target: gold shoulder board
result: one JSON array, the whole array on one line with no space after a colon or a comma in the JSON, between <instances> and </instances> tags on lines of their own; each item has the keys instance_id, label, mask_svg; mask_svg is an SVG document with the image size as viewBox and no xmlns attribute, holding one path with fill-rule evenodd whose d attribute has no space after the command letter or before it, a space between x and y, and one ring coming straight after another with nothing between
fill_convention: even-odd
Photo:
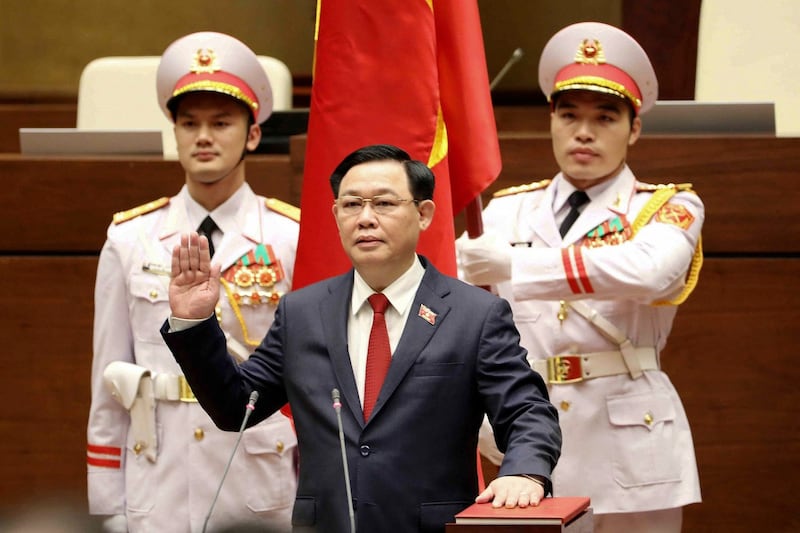
<instances>
[{"instance_id":1,"label":"gold shoulder board","mask_svg":"<svg viewBox=\"0 0 800 533\"><path fill-rule=\"evenodd\" d=\"M113 224L119 224L133 219L144 214L152 212L166 206L170 201L169 197L162 197L158 199L125 211L118 212L113 215Z\"/></svg>"},{"instance_id":2,"label":"gold shoulder board","mask_svg":"<svg viewBox=\"0 0 800 533\"><path fill-rule=\"evenodd\" d=\"M300 222L301 214L300 208L290 204L274 198L267 198L265 202L266 207L270 210L278 213L299 223Z\"/></svg>"},{"instance_id":3,"label":"gold shoulder board","mask_svg":"<svg viewBox=\"0 0 800 533\"><path fill-rule=\"evenodd\" d=\"M494 198L513 195L526 192L530 192L547 187L552 180L550 179L546 179L518 186L510 187L496 191L493 195Z\"/></svg>"},{"instance_id":4,"label":"gold shoulder board","mask_svg":"<svg viewBox=\"0 0 800 533\"><path fill-rule=\"evenodd\" d=\"M685 191L692 191L692 183L682 183L676 184L672 183L664 184L654 184L638 182L637 185L637 191L642 192L650 192L662 189L666 189L671 188L677 190L678 192Z\"/></svg>"}]
</instances>

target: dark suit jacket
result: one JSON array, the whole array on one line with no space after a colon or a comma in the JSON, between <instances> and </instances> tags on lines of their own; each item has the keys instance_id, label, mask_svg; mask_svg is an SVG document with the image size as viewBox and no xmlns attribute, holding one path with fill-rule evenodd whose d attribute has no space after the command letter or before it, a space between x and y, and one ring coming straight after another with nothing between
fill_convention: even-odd
<instances>
[{"instance_id":1,"label":"dark suit jacket","mask_svg":"<svg viewBox=\"0 0 800 533\"><path fill-rule=\"evenodd\" d=\"M353 281L353 271L285 295L278 306L273 326L250 360L237 367L226 354L225 340L214 317L185 331L169 332L166 322L161 331L201 404L222 429L238 431L251 389L261 394L249 424L256 423L289 401L299 439L300 477L292 524L319 532L348 532L349 518L336 414L331 401L332 388L341 390L341 413L358 531L363 533L439 531L461 510L473 502L478 490L476 462L477 432L485 411L493 425L500 450L507 451L499 474L538 474L548 479L560 453L561 437L556 411L549 402L544 382L529 366L507 302L481 289L441 274L422 257L426 271L369 423L364 422L347 346L347 321ZM418 315L421 304L437 313L433 325Z\"/></svg>"}]
</instances>

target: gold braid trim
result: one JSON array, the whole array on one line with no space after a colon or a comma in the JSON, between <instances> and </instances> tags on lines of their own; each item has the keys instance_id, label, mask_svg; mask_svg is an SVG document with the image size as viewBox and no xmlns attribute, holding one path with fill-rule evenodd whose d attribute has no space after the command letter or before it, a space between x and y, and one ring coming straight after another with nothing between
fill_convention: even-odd
<instances>
[{"instance_id":1,"label":"gold braid trim","mask_svg":"<svg viewBox=\"0 0 800 533\"><path fill-rule=\"evenodd\" d=\"M702 238L698 236L698 241L693 255L689 270L687 274L685 287L679 295L672 300L661 300L652 302L651 305L658 306L673 305L677 306L684 302L693 291L699 279L699 274L703 263ZM668 202L670 198L678 192L679 188L672 184L664 187L660 186L656 189L651 198L637 216L631 227L634 236L655 214L660 208Z\"/></svg>"},{"instance_id":2,"label":"gold braid trim","mask_svg":"<svg viewBox=\"0 0 800 533\"><path fill-rule=\"evenodd\" d=\"M255 101L247 95L239 88L231 84L217 81L207 80L200 80L188 84L173 92L173 97L189 92L199 90L207 90L222 93L235 98L243 102L253 110L257 112L259 107L259 103Z\"/></svg>"},{"instance_id":3,"label":"gold braid trim","mask_svg":"<svg viewBox=\"0 0 800 533\"><path fill-rule=\"evenodd\" d=\"M566 90L571 90L580 89L597 91L624 97L631 101L639 109L642 105L642 101L623 85L597 76L578 76L573 78L561 81L555 84L554 94Z\"/></svg>"},{"instance_id":4,"label":"gold braid trim","mask_svg":"<svg viewBox=\"0 0 800 533\"><path fill-rule=\"evenodd\" d=\"M260 341L251 339L249 336L248 330L240 309L239 305L235 298L228 282L224 278L220 277L220 281L225 290L227 296L232 309L241 327L244 339L247 344L253 347L259 346Z\"/></svg>"}]
</instances>

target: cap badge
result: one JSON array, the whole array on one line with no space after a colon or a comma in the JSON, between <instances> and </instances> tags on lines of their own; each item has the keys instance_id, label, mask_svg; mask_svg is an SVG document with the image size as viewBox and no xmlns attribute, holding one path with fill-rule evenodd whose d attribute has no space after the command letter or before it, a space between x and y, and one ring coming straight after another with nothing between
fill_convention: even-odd
<instances>
[{"instance_id":1,"label":"cap badge","mask_svg":"<svg viewBox=\"0 0 800 533\"><path fill-rule=\"evenodd\" d=\"M192 64L190 68L190 71L197 74L202 73L212 73L220 70L215 52L211 49L205 49L201 48L196 51L192 60Z\"/></svg>"},{"instance_id":2,"label":"cap badge","mask_svg":"<svg viewBox=\"0 0 800 533\"><path fill-rule=\"evenodd\" d=\"M602 46L599 41L592 39L584 39L579 46L574 57L576 63L596 65L606 63L606 61Z\"/></svg>"}]
</instances>

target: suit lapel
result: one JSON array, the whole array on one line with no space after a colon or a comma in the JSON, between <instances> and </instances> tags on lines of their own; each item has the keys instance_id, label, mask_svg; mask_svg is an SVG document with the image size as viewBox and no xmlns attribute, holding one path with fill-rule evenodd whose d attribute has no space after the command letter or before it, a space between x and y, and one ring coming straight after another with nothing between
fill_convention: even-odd
<instances>
[{"instance_id":1,"label":"suit lapel","mask_svg":"<svg viewBox=\"0 0 800 533\"><path fill-rule=\"evenodd\" d=\"M372 418L379 416L380 411L405 378L426 345L437 332L441 324L446 318L451 309L443 298L449 291L446 284L442 283L442 275L425 259L426 272L415 297L405 326L400 340L393 355L391 364L372 413ZM420 310L423 305L435 314L435 319L431 319L430 315L426 318L420 315Z\"/></svg>"},{"instance_id":2,"label":"suit lapel","mask_svg":"<svg viewBox=\"0 0 800 533\"><path fill-rule=\"evenodd\" d=\"M356 420L363 426L363 413L347 344L347 331L350 305L353 283L353 270L349 273L332 280L328 295L320 301L320 319L324 333L326 344L343 401L343 405L348 406Z\"/></svg>"}]
</instances>

